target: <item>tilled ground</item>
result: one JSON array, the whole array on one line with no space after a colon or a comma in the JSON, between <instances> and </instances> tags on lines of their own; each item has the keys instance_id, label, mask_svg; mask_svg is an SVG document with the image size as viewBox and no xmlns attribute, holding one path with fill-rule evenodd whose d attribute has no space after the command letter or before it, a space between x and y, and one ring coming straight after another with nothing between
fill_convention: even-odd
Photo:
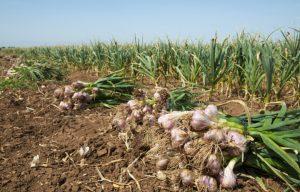
<instances>
[{"instance_id":1,"label":"tilled ground","mask_svg":"<svg viewBox=\"0 0 300 192\"><path fill-rule=\"evenodd\" d=\"M45 83L46 89L16 91L6 90L0 96L0 191L124 191L138 191L140 187L144 191L174 191L169 182L160 181L154 176L156 171L154 162L142 156L151 148L140 141L143 135L137 135L131 143L132 149L126 150L125 143L118 136L119 132L111 127L111 123L115 110L98 107L79 111L63 112L58 109L52 95L54 89L60 85L53 83ZM259 191L259 187L253 181L239 179L236 191ZM37 154L40 158L40 163L38 167L31 168L30 163ZM282 190L278 184L269 179L265 179L276 192ZM84 156L80 156L79 151L81 146L88 146L91 150ZM226 109L234 114L241 111L239 105L231 105L234 107ZM72 75L78 80L87 76L76 73ZM192 191L192 188L181 188L182 191ZM101 180L100 174L105 177L106 181Z\"/></svg>"}]
</instances>

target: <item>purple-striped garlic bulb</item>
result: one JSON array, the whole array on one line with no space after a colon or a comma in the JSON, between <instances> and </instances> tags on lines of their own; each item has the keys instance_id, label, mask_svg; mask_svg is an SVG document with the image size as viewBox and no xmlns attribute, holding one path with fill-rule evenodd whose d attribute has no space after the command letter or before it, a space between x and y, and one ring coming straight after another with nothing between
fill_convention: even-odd
<instances>
[{"instance_id":1,"label":"purple-striped garlic bulb","mask_svg":"<svg viewBox=\"0 0 300 192\"><path fill-rule=\"evenodd\" d=\"M216 106L211 104L209 105L205 108L204 113L211 119L215 118L218 114L218 111Z\"/></svg>"},{"instance_id":2,"label":"purple-striped garlic bulb","mask_svg":"<svg viewBox=\"0 0 300 192\"><path fill-rule=\"evenodd\" d=\"M192 171L187 169L183 169L180 173L180 177L181 181L184 186L190 186L194 184L194 175Z\"/></svg>"},{"instance_id":3,"label":"purple-striped garlic bulb","mask_svg":"<svg viewBox=\"0 0 300 192\"><path fill-rule=\"evenodd\" d=\"M64 94L65 98L72 97L74 93L74 91L72 87L72 86L67 85L67 86L64 87Z\"/></svg>"},{"instance_id":4,"label":"purple-striped garlic bulb","mask_svg":"<svg viewBox=\"0 0 300 192\"><path fill-rule=\"evenodd\" d=\"M225 131L224 129L220 129L216 128L218 129L212 129L208 131L204 134L203 139L209 141L213 141L217 143L222 143L226 142L226 138Z\"/></svg>"},{"instance_id":5,"label":"purple-striped garlic bulb","mask_svg":"<svg viewBox=\"0 0 300 192\"><path fill-rule=\"evenodd\" d=\"M196 185L198 189L199 190L201 191L216 192L218 188L216 179L212 177L204 175L202 175L198 177L195 181Z\"/></svg>"},{"instance_id":6,"label":"purple-striped garlic bulb","mask_svg":"<svg viewBox=\"0 0 300 192\"><path fill-rule=\"evenodd\" d=\"M191 126L194 131L201 131L205 129L211 125L212 123L203 111L197 110L195 111L194 111L191 122Z\"/></svg>"},{"instance_id":7,"label":"purple-striped garlic bulb","mask_svg":"<svg viewBox=\"0 0 300 192\"><path fill-rule=\"evenodd\" d=\"M171 136L172 146L176 148L181 146L182 145L186 143L189 137L188 133L178 128L173 128L171 131Z\"/></svg>"}]
</instances>

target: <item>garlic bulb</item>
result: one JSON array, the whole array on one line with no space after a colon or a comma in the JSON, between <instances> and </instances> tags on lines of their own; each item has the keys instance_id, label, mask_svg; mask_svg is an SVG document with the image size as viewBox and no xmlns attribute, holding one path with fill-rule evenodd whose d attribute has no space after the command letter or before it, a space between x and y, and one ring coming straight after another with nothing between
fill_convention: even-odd
<instances>
[{"instance_id":1,"label":"garlic bulb","mask_svg":"<svg viewBox=\"0 0 300 192\"><path fill-rule=\"evenodd\" d=\"M136 100L129 100L127 103L127 104L133 112L133 110L137 110L139 107L139 102Z\"/></svg>"},{"instance_id":2,"label":"garlic bulb","mask_svg":"<svg viewBox=\"0 0 300 192\"><path fill-rule=\"evenodd\" d=\"M184 186L188 186L193 185L194 181L194 177L193 172L187 169L185 169L180 172L180 177L181 181Z\"/></svg>"},{"instance_id":3,"label":"garlic bulb","mask_svg":"<svg viewBox=\"0 0 300 192\"><path fill-rule=\"evenodd\" d=\"M162 99L161 95L157 92L155 92L153 96L154 96L154 100L157 101L161 101Z\"/></svg>"},{"instance_id":4,"label":"garlic bulb","mask_svg":"<svg viewBox=\"0 0 300 192\"><path fill-rule=\"evenodd\" d=\"M194 145L194 141L190 141L184 144L184 150L187 155L191 155L191 156L195 154L197 150L196 146Z\"/></svg>"},{"instance_id":5,"label":"garlic bulb","mask_svg":"<svg viewBox=\"0 0 300 192\"><path fill-rule=\"evenodd\" d=\"M141 121L143 117L143 115L141 111L139 110L133 110L132 112L133 118L134 116L135 121Z\"/></svg>"},{"instance_id":6,"label":"garlic bulb","mask_svg":"<svg viewBox=\"0 0 300 192\"><path fill-rule=\"evenodd\" d=\"M83 101L88 103L92 101L92 97L88 94L89 93L83 92L84 99L85 100Z\"/></svg>"},{"instance_id":7,"label":"garlic bulb","mask_svg":"<svg viewBox=\"0 0 300 192\"><path fill-rule=\"evenodd\" d=\"M122 130L123 129L124 129L126 125L126 121L122 118L115 118L113 121L113 126L117 128Z\"/></svg>"},{"instance_id":8,"label":"garlic bulb","mask_svg":"<svg viewBox=\"0 0 300 192\"><path fill-rule=\"evenodd\" d=\"M174 121L168 119L167 121L166 119L166 121L162 123L162 127L166 130L168 131L172 129L172 127L173 129L175 125Z\"/></svg>"},{"instance_id":9,"label":"garlic bulb","mask_svg":"<svg viewBox=\"0 0 300 192\"><path fill-rule=\"evenodd\" d=\"M126 122L130 122L134 120L134 118L133 114L130 114L128 117L127 115Z\"/></svg>"},{"instance_id":10,"label":"garlic bulb","mask_svg":"<svg viewBox=\"0 0 300 192\"><path fill-rule=\"evenodd\" d=\"M173 128L171 131L171 136L172 146L175 147L175 148L180 146L184 144L188 139L189 135L184 131L178 128Z\"/></svg>"},{"instance_id":11,"label":"garlic bulb","mask_svg":"<svg viewBox=\"0 0 300 192\"><path fill-rule=\"evenodd\" d=\"M12 69L8 69L6 72L6 76L8 77L12 77L18 73L13 69L11 68Z\"/></svg>"},{"instance_id":12,"label":"garlic bulb","mask_svg":"<svg viewBox=\"0 0 300 192\"><path fill-rule=\"evenodd\" d=\"M212 129L208 131L204 134L203 139L206 140L213 141L219 143L224 142L226 141L225 134L225 130L221 129Z\"/></svg>"},{"instance_id":13,"label":"garlic bulb","mask_svg":"<svg viewBox=\"0 0 300 192\"><path fill-rule=\"evenodd\" d=\"M81 89L85 88L88 84L88 83L81 81L77 81L72 83L72 87L75 89Z\"/></svg>"},{"instance_id":14,"label":"garlic bulb","mask_svg":"<svg viewBox=\"0 0 300 192\"><path fill-rule=\"evenodd\" d=\"M84 92L75 92L72 97L73 100L76 101L83 102L83 103L87 102L87 103L91 101L92 99L92 98L88 93Z\"/></svg>"},{"instance_id":15,"label":"garlic bulb","mask_svg":"<svg viewBox=\"0 0 300 192\"><path fill-rule=\"evenodd\" d=\"M232 159L224 170L220 175L220 185L225 188L234 188L236 185L236 176L233 171L236 161L236 158Z\"/></svg>"},{"instance_id":16,"label":"garlic bulb","mask_svg":"<svg viewBox=\"0 0 300 192\"><path fill-rule=\"evenodd\" d=\"M64 92L62 88L57 88L56 90L55 88L54 94L55 98L60 99L62 99L64 96Z\"/></svg>"},{"instance_id":17,"label":"garlic bulb","mask_svg":"<svg viewBox=\"0 0 300 192\"><path fill-rule=\"evenodd\" d=\"M206 163L206 167L210 175L218 175L220 173L221 169L221 165L220 158L219 158L214 154L210 154L208 158Z\"/></svg>"},{"instance_id":18,"label":"garlic bulb","mask_svg":"<svg viewBox=\"0 0 300 192\"><path fill-rule=\"evenodd\" d=\"M74 91L72 87L68 85L66 86L65 87L64 91L64 95L67 99L67 97L72 97L74 93Z\"/></svg>"},{"instance_id":19,"label":"garlic bulb","mask_svg":"<svg viewBox=\"0 0 300 192\"><path fill-rule=\"evenodd\" d=\"M163 170L167 169L168 163L169 163L169 159L165 157L160 158L157 162L156 165L156 166L158 170Z\"/></svg>"},{"instance_id":20,"label":"garlic bulb","mask_svg":"<svg viewBox=\"0 0 300 192\"><path fill-rule=\"evenodd\" d=\"M92 94L97 95L99 92L100 91L99 88L95 87L93 89L92 87L92 92L91 90Z\"/></svg>"},{"instance_id":21,"label":"garlic bulb","mask_svg":"<svg viewBox=\"0 0 300 192\"><path fill-rule=\"evenodd\" d=\"M204 112L209 118L213 118L217 116L218 115L218 111L216 106L211 104L209 105L208 105L204 111Z\"/></svg>"},{"instance_id":22,"label":"garlic bulb","mask_svg":"<svg viewBox=\"0 0 300 192\"><path fill-rule=\"evenodd\" d=\"M76 110L84 109L87 105L88 104L84 103L78 102L79 103L75 103L73 109Z\"/></svg>"},{"instance_id":23,"label":"garlic bulb","mask_svg":"<svg viewBox=\"0 0 300 192\"><path fill-rule=\"evenodd\" d=\"M148 105L147 105L143 108L142 112L143 110L143 113L151 113L152 112L152 108Z\"/></svg>"},{"instance_id":24,"label":"garlic bulb","mask_svg":"<svg viewBox=\"0 0 300 192\"><path fill-rule=\"evenodd\" d=\"M166 115L165 114L161 115L158 119L158 123L161 127L162 125L162 123L168 119Z\"/></svg>"},{"instance_id":25,"label":"garlic bulb","mask_svg":"<svg viewBox=\"0 0 300 192\"><path fill-rule=\"evenodd\" d=\"M194 131L200 131L206 128L211 125L211 122L208 118L203 111L197 110L193 113L191 124L191 128L192 127Z\"/></svg>"},{"instance_id":26,"label":"garlic bulb","mask_svg":"<svg viewBox=\"0 0 300 192\"><path fill-rule=\"evenodd\" d=\"M243 135L237 132L233 131L228 131L228 133L226 135L226 140L229 144L231 146L235 147L239 149L240 150L235 153L241 153L246 151L247 141L246 137ZM238 155L240 154L236 154L234 155Z\"/></svg>"},{"instance_id":27,"label":"garlic bulb","mask_svg":"<svg viewBox=\"0 0 300 192\"><path fill-rule=\"evenodd\" d=\"M158 120L158 124L163 128L168 131L172 129L175 125L174 121L170 119L168 115L163 115L159 117Z\"/></svg>"},{"instance_id":28,"label":"garlic bulb","mask_svg":"<svg viewBox=\"0 0 300 192\"><path fill-rule=\"evenodd\" d=\"M148 114L143 117L143 122L149 123L148 124L150 127L154 125L156 120L155 116L150 114Z\"/></svg>"},{"instance_id":29,"label":"garlic bulb","mask_svg":"<svg viewBox=\"0 0 300 192\"><path fill-rule=\"evenodd\" d=\"M59 105L59 108L63 110L70 110L72 108L72 104L68 102L61 101Z\"/></svg>"},{"instance_id":30,"label":"garlic bulb","mask_svg":"<svg viewBox=\"0 0 300 192\"><path fill-rule=\"evenodd\" d=\"M188 115L194 112L191 111L174 111L168 114L161 115L158 119L158 124L165 129L168 130L172 129L175 125L175 121L176 121L182 117L186 115Z\"/></svg>"},{"instance_id":31,"label":"garlic bulb","mask_svg":"<svg viewBox=\"0 0 300 192\"><path fill-rule=\"evenodd\" d=\"M216 179L212 177L204 175L202 175L198 177L195 181L196 185L198 189L199 190L201 191L216 192L218 188Z\"/></svg>"},{"instance_id":32,"label":"garlic bulb","mask_svg":"<svg viewBox=\"0 0 300 192\"><path fill-rule=\"evenodd\" d=\"M83 96L83 92L75 92L72 97L73 100L76 101L84 101L85 99L84 94Z\"/></svg>"}]
</instances>

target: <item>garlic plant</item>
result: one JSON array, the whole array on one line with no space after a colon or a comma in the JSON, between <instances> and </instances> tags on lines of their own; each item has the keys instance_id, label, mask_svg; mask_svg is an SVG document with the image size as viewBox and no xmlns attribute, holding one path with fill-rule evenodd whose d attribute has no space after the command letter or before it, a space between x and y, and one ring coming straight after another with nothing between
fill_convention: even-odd
<instances>
[{"instance_id":1,"label":"garlic plant","mask_svg":"<svg viewBox=\"0 0 300 192\"><path fill-rule=\"evenodd\" d=\"M148 96L129 101L123 108L120 108L121 114L117 114L112 124L122 132L127 132L133 129L140 129L144 130L146 135L151 132L151 136L155 144L158 144L159 148L152 156L156 161L157 174L166 179L170 179L175 186L188 187L196 187L200 190L212 191L216 191L220 188L233 189L237 186L237 176L234 171L235 166L251 166L276 175L288 184L290 188L295 191L292 183L297 186L297 174L292 174L293 170L297 172L300 170L295 154L291 154L291 149L298 151L300 145L298 140L292 138L299 138L298 128L291 126L299 126L300 120L300 110L286 111L285 104L282 103L282 110L275 112L268 112L265 114L255 115L251 118L244 116L236 117L232 117L219 112L216 106L211 104L202 109L198 109L189 111L165 111L163 102L160 102L160 95L155 91L152 97ZM277 154L276 158L280 164L272 163L271 159L266 159L266 149L273 156ZM154 135L159 133L158 128L165 133L161 135ZM280 175L278 169L289 174ZM151 123L147 123L148 117L151 117ZM286 171L281 168L286 166L289 167ZM156 137L161 139L156 141Z\"/></svg>"},{"instance_id":2,"label":"garlic plant","mask_svg":"<svg viewBox=\"0 0 300 192\"><path fill-rule=\"evenodd\" d=\"M255 98L259 97L264 98L266 102L270 100L281 100L286 95L285 90L294 89L293 96L299 96L299 66L300 34L299 29L295 29L288 32L282 32L282 38L275 40L266 39L261 35L254 35L244 32L242 32L230 38L226 38L223 41L214 36L210 43L196 42L182 42L162 41L146 44L138 40L130 44L121 44L115 41L110 43L94 42L90 45L50 47L18 48L14 50L27 61L41 62L58 63L59 66L75 68L96 70L102 72L125 70L132 78L141 79L147 79L154 83L161 86L168 82L172 82L177 76L184 87L205 87L213 93L213 91L226 92L229 96L235 91L247 98ZM29 69L23 68L19 69L15 68L20 71L32 71L30 77L41 77L33 68ZM44 65L39 65L39 70ZM295 97L295 103L299 97Z\"/></svg>"},{"instance_id":3,"label":"garlic plant","mask_svg":"<svg viewBox=\"0 0 300 192\"><path fill-rule=\"evenodd\" d=\"M93 103L107 107L111 107L113 105L129 100L131 97L133 86L129 80L128 82L125 78L118 76L121 74L116 73L112 73L106 77L97 80L97 81L89 83L80 81L73 82L71 85L67 85L62 88L57 88L54 92L54 96L56 100L60 101L59 108L63 110L69 110L73 109L76 110L83 109L89 105L93 104Z\"/></svg>"}]
</instances>

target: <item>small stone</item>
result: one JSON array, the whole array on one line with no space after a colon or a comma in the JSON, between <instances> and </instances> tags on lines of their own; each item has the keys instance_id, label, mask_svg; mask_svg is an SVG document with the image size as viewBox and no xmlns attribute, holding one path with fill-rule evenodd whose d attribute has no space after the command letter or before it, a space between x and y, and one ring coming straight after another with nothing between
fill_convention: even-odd
<instances>
[{"instance_id":1,"label":"small stone","mask_svg":"<svg viewBox=\"0 0 300 192\"><path fill-rule=\"evenodd\" d=\"M84 147L80 147L79 152L79 153L81 156L85 156L89 151L90 148L87 146L82 146Z\"/></svg>"},{"instance_id":2,"label":"small stone","mask_svg":"<svg viewBox=\"0 0 300 192\"><path fill-rule=\"evenodd\" d=\"M107 155L107 151L108 152L106 148L99 150L97 152L98 157L101 157L105 155L106 153Z\"/></svg>"},{"instance_id":3,"label":"small stone","mask_svg":"<svg viewBox=\"0 0 300 192\"><path fill-rule=\"evenodd\" d=\"M67 177L66 179L66 176L61 176L58 180L58 184L59 186L63 185L66 181Z\"/></svg>"},{"instance_id":4,"label":"small stone","mask_svg":"<svg viewBox=\"0 0 300 192\"><path fill-rule=\"evenodd\" d=\"M158 177L156 178L163 181L166 180L167 176L166 175L163 171L158 171L156 176Z\"/></svg>"},{"instance_id":5,"label":"small stone","mask_svg":"<svg viewBox=\"0 0 300 192\"><path fill-rule=\"evenodd\" d=\"M32 162L31 160L30 167L32 168L38 166L39 162L40 162L39 157L39 155L35 155L37 156L34 156Z\"/></svg>"}]
</instances>

